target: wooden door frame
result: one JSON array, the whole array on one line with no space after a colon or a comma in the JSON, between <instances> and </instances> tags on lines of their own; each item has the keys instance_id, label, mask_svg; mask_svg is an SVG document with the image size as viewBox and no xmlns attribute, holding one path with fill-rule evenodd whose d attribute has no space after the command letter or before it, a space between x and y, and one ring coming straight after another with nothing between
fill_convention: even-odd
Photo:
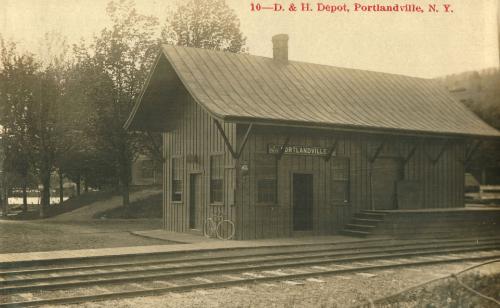
<instances>
[{"instance_id":1,"label":"wooden door frame","mask_svg":"<svg viewBox=\"0 0 500 308\"><path fill-rule=\"evenodd\" d=\"M200 189L203 190L203 171L201 170L196 170L194 171L190 171L187 173L189 181L187 196L187 229L189 233L200 234L203 232L203 227L202 225L200 230L196 229L191 229L190 227L191 209L191 194L192 190L191 183L191 179L193 175L197 175L200 176L201 183L200 184ZM201 204L202 209L202 213L199 214L203 216L203 211L205 210L203 204L203 198L201 191L199 192L201 196L199 196Z\"/></svg>"},{"instance_id":2,"label":"wooden door frame","mask_svg":"<svg viewBox=\"0 0 500 308\"><path fill-rule=\"evenodd\" d=\"M315 209L315 205L316 199L314 186L315 180L315 172L310 169L300 169L298 170L294 170L290 171L290 212L289 216L290 234L293 236L309 235L313 235L315 231L316 226L314 222ZM311 230L303 231L294 231L294 191L293 178L295 174L299 174L310 175L312 176L312 195L313 199L312 210L312 226Z\"/></svg>"}]
</instances>

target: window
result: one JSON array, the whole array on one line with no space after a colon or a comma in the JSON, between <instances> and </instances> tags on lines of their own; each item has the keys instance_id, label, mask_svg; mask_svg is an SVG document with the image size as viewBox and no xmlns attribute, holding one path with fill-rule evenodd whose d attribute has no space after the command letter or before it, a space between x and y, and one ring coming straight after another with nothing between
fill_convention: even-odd
<instances>
[{"instance_id":1,"label":"window","mask_svg":"<svg viewBox=\"0 0 500 308\"><path fill-rule=\"evenodd\" d=\"M223 203L223 194L224 188L223 190L224 182L223 184L224 172L224 159L223 155L215 155L210 157L210 203Z\"/></svg>"},{"instance_id":2,"label":"window","mask_svg":"<svg viewBox=\"0 0 500 308\"><path fill-rule=\"evenodd\" d=\"M172 169L171 167L172 173L172 201L182 201L183 185L183 163L182 158L178 157L176 158L172 158Z\"/></svg>"},{"instance_id":3,"label":"window","mask_svg":"<svg viewBox=\"0 0 500 308\"><path fill-rule=\"evenodd\" d=\"M256 171L257 195L257 203L274 204L277 202L277 161L275 155L262 154L264 155L258 155L256 159Z\"/></svg>"},{"instance_id":4,"label":"window","mask_svg":"<svg viewBox=\"0 0 500 308\"><path fill-rule=\"evenodd\" d=\"M331 160L331 169L332 173L331 184L331 199L334 204L345 204L349 203L349 189L349 159L344 157L336 157Z\"/></svg>"}]
</instances>

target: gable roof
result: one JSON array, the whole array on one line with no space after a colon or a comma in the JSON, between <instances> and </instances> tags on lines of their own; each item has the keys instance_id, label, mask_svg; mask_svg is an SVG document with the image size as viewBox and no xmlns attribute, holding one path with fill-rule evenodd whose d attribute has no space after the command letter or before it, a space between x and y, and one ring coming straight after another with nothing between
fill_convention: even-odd
<instances>
[{"instance_id":1,"label":"gable roof","mask_svg":"<svg viewBox=\"0 0 500 308\"><path fill-rule=\"evenodd\" d=\"M417 133L488 136L500 136L500 132L490 127L458 101L456 101L438 81L392 74L336 67L293 61L284 64L265 57L167 45L162 45L162 52L184 86L197 103L203 107L215 118L229 122L254 122L337 127L360 129L372 129L402 131ZM138 123L133 123L141 100L139 100L125 126L141 127Z\"/></svg>"}]
</instances>

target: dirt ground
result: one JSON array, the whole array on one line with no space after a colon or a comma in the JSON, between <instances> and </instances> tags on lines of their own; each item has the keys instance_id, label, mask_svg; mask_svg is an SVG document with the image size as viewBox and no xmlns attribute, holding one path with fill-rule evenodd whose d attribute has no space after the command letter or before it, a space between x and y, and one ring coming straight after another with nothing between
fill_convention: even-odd
<instances>
[{"instance_id":1,"label":"dirt ground","mask_svg":"<svg viewBox=\"0 0 500 308\"><path fill-rule=\"evenodd\" d=\"M0 220L0 253L34 252L43 251L106 248L131 246L154 245L169 244L169 242L161 240L149 239L130 234L129 231L136 231L156 229L162 228L162 223L160 219L139 219L137 220L93 220L77 222L39 221L18 221Z\"/></svg>"},{"instance_id":2,"label":"dirt ground","mask_svg":"<svg viewBox=\"0 0 500 308\"><path fill-rule=\"evenodd\" d=\"M82 307L94 308L111 307L201 307L311 307L354 307L368 300L386 296L415 285L439 277L443 277L474 264L469 262L440 265L414 267L354 274L349 274L333 276L324 276L313 279L288 282L279 282L259 283L251 285L244 285L227 288L199 290L181 293L172 293L161 296L146 297L70 305L71 308Z\"/></svg>"}]
</instances>

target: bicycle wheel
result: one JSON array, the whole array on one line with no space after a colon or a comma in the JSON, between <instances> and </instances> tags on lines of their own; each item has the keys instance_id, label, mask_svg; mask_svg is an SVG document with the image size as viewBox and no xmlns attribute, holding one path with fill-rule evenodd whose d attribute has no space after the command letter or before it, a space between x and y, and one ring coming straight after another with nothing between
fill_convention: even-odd
<instances>
[{"instance_id":1,"label":"bicycle wheel","mask_svg":"<svg viewBox=\"0 0 500 308\"><path fill-rule=\"evenodd\" d=\"M217 237L222 240L229 240L233 238L235 233L235 227L233 222L229 220L224 220L218 223L216 231L217 231Z\"/></svg>"},{"instance_id":2,"label":"bicycle wheel","mask_svg":"<svg viewBox=\"0 0 500 308\"><path fill-rule=\"evenodd\" d=\"M214 237L217 235L216 232L216 226L212 219L209 219L205 221L203 231L205 237L209 238Z\"/></svg>"}]
</instances>

